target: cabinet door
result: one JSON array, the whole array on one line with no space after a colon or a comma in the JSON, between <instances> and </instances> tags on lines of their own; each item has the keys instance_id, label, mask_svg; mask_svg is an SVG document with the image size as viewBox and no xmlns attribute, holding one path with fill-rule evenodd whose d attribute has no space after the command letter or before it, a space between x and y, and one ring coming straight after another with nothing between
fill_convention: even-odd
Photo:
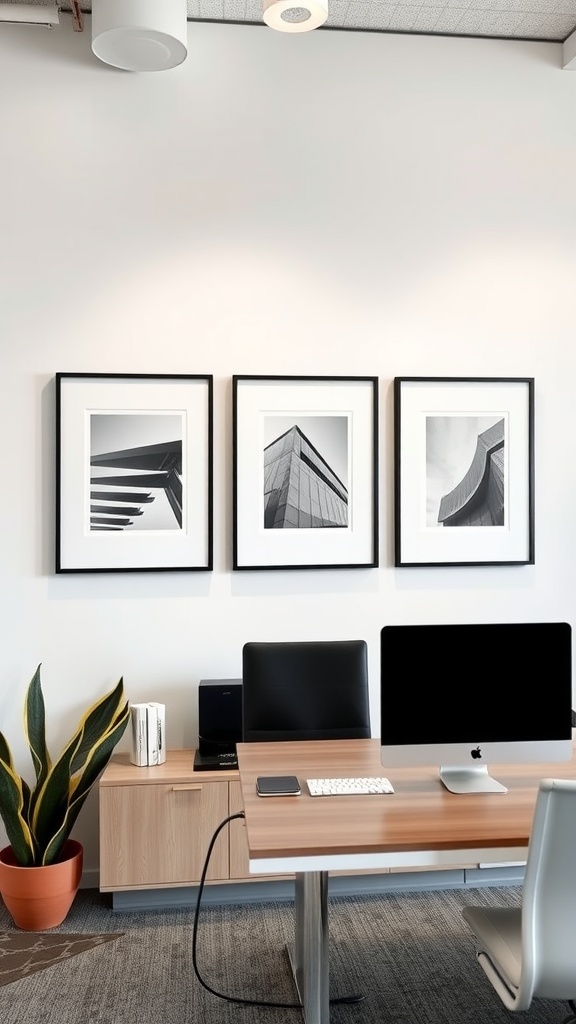
<instances>
[{"instance_id":1,"label":"cabinet door","mask_svg":"<svg viewBox=\"0 0 576 1024\"><path fill-rule=\"evenodd\" d=\"M191 782L183 784L114 786L100 787L100 887L102 891L185 884L199 881L209 843L216 828L228 814L228 782ZM214 847L207 880L227 879L229 875L229 857L227 829L223 829Z\"/></svg>"}]
</instances>

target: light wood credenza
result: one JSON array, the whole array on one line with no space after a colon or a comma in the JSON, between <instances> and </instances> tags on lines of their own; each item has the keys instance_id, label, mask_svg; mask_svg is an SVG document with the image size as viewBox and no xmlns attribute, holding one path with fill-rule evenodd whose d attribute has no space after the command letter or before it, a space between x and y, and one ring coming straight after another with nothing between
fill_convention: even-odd
<instances>
[{"instance_id":1,"label":"light wood credenza","mask_svg":"<svg viewBox=\"0 0 576 1024\"><path fill-rule=\"evenodd\" d=\"M197 884L200 880L208 845L217 826L228 816L242 808L237 770L194 772L194 750L174 750L168 752L166 762L160 766L140 767L131 764L127 754L114 755L100 778L99 787L100 851L100 890L107 892L187 886ZM248 856L243 821L237 819L224 828L215 843L206 882L229 882L248 878Z\"/></svg>"}]
</instances>

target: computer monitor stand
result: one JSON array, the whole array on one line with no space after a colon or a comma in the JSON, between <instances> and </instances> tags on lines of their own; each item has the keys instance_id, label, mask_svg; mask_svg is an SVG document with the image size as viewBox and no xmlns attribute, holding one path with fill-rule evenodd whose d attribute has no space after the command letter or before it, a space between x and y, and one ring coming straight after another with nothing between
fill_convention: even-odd
<instances>
[{"instance_id":1,"label":"computer monitor stand","mask_svg":"<svg viewBox=\"0 0 576 1024\"><path fill-rule=\"evenodd\" d=\"M507 788L488 775L488 769L486 765L476 765L474 766L441 766L439 770L440 778L445 787L451 792L456 794L477 793L507 793Z\"/></svg>"}]
</instances>

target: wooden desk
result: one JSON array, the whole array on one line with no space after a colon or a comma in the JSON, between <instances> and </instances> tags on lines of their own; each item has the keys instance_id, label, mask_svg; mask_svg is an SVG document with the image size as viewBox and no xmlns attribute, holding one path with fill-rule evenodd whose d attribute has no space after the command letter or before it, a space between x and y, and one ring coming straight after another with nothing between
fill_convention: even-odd
<instances>
[{"instance_id":1,"label":"wooden desk","mask_svg":"<svg viewBox=\"0 0 576 1024\"><path fill-rule=\"evenodd\" d=\"M328 955L328 874L329 870L462 863L464 853L466 861L525 861L539 781L543 777L576 778L576 761L552 765L490 766L491 774L509 788L506 794L453 795L442 786L436 768L384 770L380 763L380 740L351 740L237 744L238 758L251 874L296 872L295 945L291 953L292 966L306 1024L329 1024ZM387 775L395 788L395 794L378 796L310 797L304 781L309 777L368 776ZM296 797L260 798L255 791L256 776L294 774L300 778L303 795Z\"/></svg>"}]
</instances>

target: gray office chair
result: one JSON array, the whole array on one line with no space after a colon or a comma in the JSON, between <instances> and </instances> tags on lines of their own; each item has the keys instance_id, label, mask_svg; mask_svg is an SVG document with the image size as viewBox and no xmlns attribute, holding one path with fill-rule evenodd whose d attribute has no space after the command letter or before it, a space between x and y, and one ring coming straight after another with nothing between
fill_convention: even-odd
<instances>
[{"instance_id":1,"label":"gray office chair","mask_svg":"<svg viewBox=\"0 0 576 1024\"><path fill-rule=\"evenodd\" d=\"M477 959L506 1007L513 1011L526 1011L535 997L567 1001L572 1011L563 1024L576 1020L576 781L543 779L539 788L528 851L521 908L465 906L462 912L465 920L475 934L478 944Z\"/></svg>"},{"instance_id":2,"label":"gray office chair","mask_svg":"<svg viewBox=\"0 0 576 1024\"><path fill-rule=\"evenodd\" d=\"M270 740L341 739L371 738L366 642L361 641L282 642L270 643L248 642L243 649L242 691L243 707L243 738L245 742Z\"/></svg>"}]
</instances>

